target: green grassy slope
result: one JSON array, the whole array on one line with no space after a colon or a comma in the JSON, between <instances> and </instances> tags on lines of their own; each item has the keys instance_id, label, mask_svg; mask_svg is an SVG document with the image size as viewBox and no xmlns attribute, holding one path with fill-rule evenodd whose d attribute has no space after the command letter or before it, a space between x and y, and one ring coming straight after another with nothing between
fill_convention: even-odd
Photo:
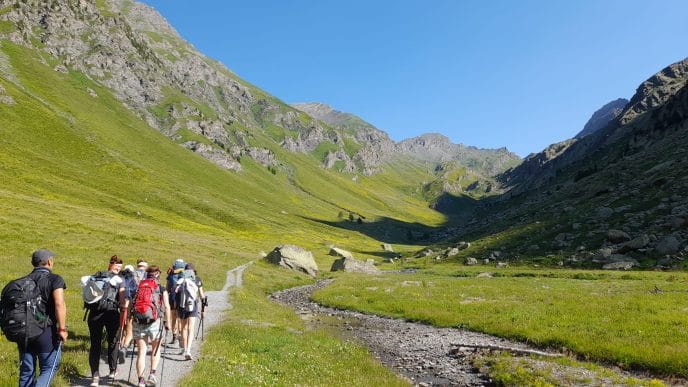
<instances>
[{"instance_id":1,"label":"green grassy slope","mask_svg":"<svg viewBox=\"0 0 688 387\"><path fill-rule=\"evenodd\" d=\"M34 51L2 41L1 51L9 58L12 76L0 78L0 84L16 104L0 104L0 249L0 282L4 283L30 270L28 257L33 249L47 247L57 252L56 270L67 280L70 330L76 338L68 343L61 377L86 373L87 329L81 318L78 277L104 267L110 254L118 254L130 262L139 256L166 267L178 256L197 263L209 288L217 288L223 283L226 269L253 258L281 243L294 243L313 250L322 269L327 270L333 258L325 256L327 243L336 243L346 247L362 246L361 251L379 249L378 243L360 233L310 220L316 219L334 222L343 207L373 216L394 216L407 222L430 221L440 225L445 218L427 208L422 201L404 195L398 188L405 184L400 176L392 177L393 185L368 181L359 184L347 176L324 171L310 155L288 153L258 134L256 141L264 141L289 162L291 173L281 170L275 174L245 158L242 173L228 172L176 144L146 124L111 95L108 90L78 73L63 74L52 70ZM0 351L4 352L0 375L0 384L12 384L16 377L14 345L1 340ZM90 96L86 88L94 90L98 96Z\"/></svg>"}]
</instances>

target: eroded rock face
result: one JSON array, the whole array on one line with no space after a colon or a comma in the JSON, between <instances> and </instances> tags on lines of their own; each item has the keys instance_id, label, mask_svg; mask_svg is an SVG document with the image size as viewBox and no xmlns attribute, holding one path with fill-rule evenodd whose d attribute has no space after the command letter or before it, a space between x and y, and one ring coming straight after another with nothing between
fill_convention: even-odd
<instances>
[{"instance_id":1,"label":"eroded rock face","mask_svg":"<svg viewBox=\"0 0 688 387\"><path fill-rule=\"evenodd\" d=\"M289 269L301 271L314 277L318 274L318 268L311 252L298 246L285 244L277 247L266 256L266 260L271 263L276 264Z\"/></svg>"}]
</instances>

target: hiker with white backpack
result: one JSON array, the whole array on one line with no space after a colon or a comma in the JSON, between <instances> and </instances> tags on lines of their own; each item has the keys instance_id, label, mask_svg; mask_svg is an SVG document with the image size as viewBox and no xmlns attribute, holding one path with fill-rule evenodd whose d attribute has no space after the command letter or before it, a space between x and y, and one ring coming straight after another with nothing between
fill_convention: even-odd
<instances>
[{"instance_id":1,"label":"hiker with white backpack","mask_svg":"<svg viewBox=\"0 0 688 387\"><path fill-rule=\"evenodd\" d=\"M84 305L87 311L90 339L89 362L92 379L91 387L99 386L100 381L99 364L102 348L103 329L107 335L107 360L110 371L108 377L113 382L117 375L117 366L119 343L118 336L124 328L120 313L126 306L124 279L119 275L122 268L122 260L115 255L110 258L108 271L100 271L91 276L85 276L81 278Z\"/></svg>"},{"instance_id":2,"label":"hiker with white backpack","mask_svg":"<svg viewBox=\"0 0 688 387\"><path fill-rule=\"evenodd\" d=\"M29 275L10 282L3 288L0 303L0 326L7 339L17 343L19 351L19 387L46 387L50 385L60 363L62 351L62 343L67 341L66 316L67 310L64 298L65 283L61 276L52 273L55 254L44 248L34 252L31 259L33 270ZM36 369L40 369L40 374L36 375Z\"/></svg>"},{"instance_id":3,"label":"hiker with white backpack","mask_svg":"<svg viewBox=\"0 0 688 387\"><path fill-rule=\"evenodd\" d=\"M180 327L181 332L183 353L186 360L192 360L191 349L194 337L194 328L196 321L200 317L200 306L202 301L204 306L207 306L201 278L197 274L193 264L187 263L180 279L178 279L175 288L177 315L181 322Z\"/></svg>"},{"instance_id":4,"label":"hiker with white backpack","mask_svg":"<svg viewBox=\"0 0 688 387\"><path fill-rule=\"evenodd\" d=\"M171 315L168 292L165 287L160 284L160 276L161 272L158 266L152 265L147 268L147 277L139 283L132 310L134 324L133 332L138 350L138 357L136 367L138 378L137 386L143 387L147 385L144 375L145 374L147 346L150 342L151 348L151 360L148 385L162 385L162 374L158 380L157 368L161 357L160 348L171 320Z\"/></svg>"}]
</instances>

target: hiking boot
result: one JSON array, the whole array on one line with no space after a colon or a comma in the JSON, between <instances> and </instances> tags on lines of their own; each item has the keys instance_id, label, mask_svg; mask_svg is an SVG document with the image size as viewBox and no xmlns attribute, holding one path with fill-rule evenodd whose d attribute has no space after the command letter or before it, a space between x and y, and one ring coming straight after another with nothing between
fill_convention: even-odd
<instances>
[{"instance_id":1,"label":"hiking boot","mask_svg":"<svg viewBox=\"0 0 688 387\"><path fill-rule=\"evenodd\" d=\"M157 378L155 374L151 374L148 379L147 385L150 386L156 386L158 381Z\"/></svg>"},{"instance_id":2,"label":"hiking boot","mask_svg":"<svg viewBox=\"0 0 688 387\"><path fill-rule=\"evenodd\" d=\"M137 387L146 387L146 383L144 378L143 377L139 377L139 378L138 382Z\"/></svg>"},{"instance_id":3,"label":"hiking boot","mask_svg":"<svg viewBox=\"0 0 688 387\"><path fill-rule=\"evenodd\" d=\"M90 385L88 386L93 387L98 387L99 385L99 376L94 376Z\"/></svg>"}]
</instances>

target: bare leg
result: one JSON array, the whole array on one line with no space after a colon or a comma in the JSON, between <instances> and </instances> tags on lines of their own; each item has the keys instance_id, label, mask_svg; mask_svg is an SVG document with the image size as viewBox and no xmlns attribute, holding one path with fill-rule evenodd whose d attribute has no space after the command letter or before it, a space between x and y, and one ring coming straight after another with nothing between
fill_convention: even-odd
<instances>
[{"instance_id":1,"label":"bare leg","mask_svg":"<svg viewBox=\"0 0 688 387\"><path fill-rule=\"evenodd\" d=\"M196 320L196 317L190 317L186 320L188 320L187 325L187 339L185 347L188 354L189 353L190 353L194 337L194 328Z\"/></svg>"},{"instance_id":2,"label":"bare leg","mask_svg":"<svg viewBox=\"0 0 688 387\"><path fill-rule=\"evenodd\" d=\"M184 352L185 353L187 352L188 348L189 333L188 326L190 318L185 318L187 319L179 319L180 323L180 328L182 340L181 341Z\"/></svg>"},{"instance_id":3,"label":"bare leg","mask_svg":"<svg viewBox=\"0 0 688 387\"><path fill-rule=\"evenodd\" d=\"M160 349L161 339L157 339L152 341L151 346L151 352L152 350L151 357L151 370L157 370L157 367L161 358L161 351Z\"/></svg>"},{"instance_id":4,"label":"bare leg","mask_svg":"<svg viewBox=\"0 0 688 387\"><path fill-rule=\"evenodd\" d=\"M128 320L126 324L126 329L124 341L121 347L124 349L128 348L131 343L133 339L133 320L132 318L128 319Z\"/></svg>"},{"instance_id":5,"label":"bare leg","mask_svg":"<svg viewBox=\"0 0 688 387\"><path fill-rule=\"evenodd\" d=\"M145 365L147 349L146 339L139 338L137 341L138 354L137 361L136 370L137 368L137 374L139 378L143 377L145 369Z\"/></svg>"}]
</instances>

